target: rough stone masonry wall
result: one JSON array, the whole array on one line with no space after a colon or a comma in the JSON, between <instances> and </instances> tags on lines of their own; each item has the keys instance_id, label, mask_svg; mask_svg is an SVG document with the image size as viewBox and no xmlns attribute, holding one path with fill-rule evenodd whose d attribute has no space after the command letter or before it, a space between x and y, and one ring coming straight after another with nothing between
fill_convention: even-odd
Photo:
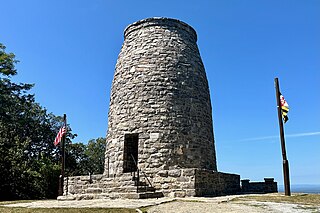
<instances>
[{"instance_id":1,"label":"rough stone masonry wall","mask_svg":"<svg viewBox=\"0 0 320 213\"><path fill-rule=\"evenodd\" d=\"M176 197L204 196L215 196L231 194L236 194L240 193L240 175L217 172L211 170L201 169L176 169L178 170L160 171L153 179L153 186L160 188L165 196Z\"/></svg>"},{"instance_id":2,"label":"rough stone masonry wall","mask_svg":"<svg viewBox=\"0 0 320 213\"><path fill-rule=\"evenodd\" d=\"M127 173L120 176L108 177L105 175L77 176L65 178L64 191L64 196L68 195L68 199L91 199L114 198L136 198L136 192L137 188L132 179L132 174ZM176 197L195 196L195 169L176 169L178 170L162 171L155 176L149 179L152 183L152 185L157 191L162 192L165 196ZM140 180L146 183L147 181L141 173Z\"/></svg>"},{"instance_id":3,"label":"rough stone masonry wall","mask_svg":"<svg viewBox=\"0 0 320 213\"><path fill-rule=\"evenodd\" d=\"M123 171L124 135L130 133L139 133L139 147L138 160L139 168L155 177L158 171L191 168L207 169L216 171L216 159L213 132L210 96L206 75L196 42L197 38L196 33L190 26L178 20L163 18L150 18L135 23L127 27L123 45L117 61L111 92L110 105L108 119L108 125L106 159L109 159L109 163L105 162L105 173L120 175Z\"/></svg>"},{"instance_id":4,"label":"rough stone masonry wall","mask_svg":"<svg viewBox=\"0 0 320 213\"><path fill-rule=\"evenodd\" d=\"M214 172L212 170L190 169L177 169L175 170L164 170L160 171L150 179L154 188L159 192L162 192L164 196L173 197L207 196L215 196L240 193L240 177L239 175ZM68 195L68 199L90 199L113 198L137 198L136 188L132 179L132 174L126 173L121 176L111 177L104 175L81 176L69 177L68 180L68 188L67 185L67 178L65 178L64 191L64 196ZM141 176L141 180L147 182L142 174Z\"/></svg>"},{"instance_id":5,"label":"rough stone masonry wall","mask_svg":"<svg viewBox=\"0 0 320 213\"><path fill-rule=\"evenodd\" d=\"M162 192L165 196L174 197L196 196L195 183L195 173L196 169L176 169L174 170L162 170L157 173L152 179L152 183L154 187Z\"/></svg>"},{"instance_id":6,"label":"rough stone masonry wall","mask_svg":"<svg viewBox=\"0 0 320 213\"><path fill-rule=\"evenodd\" d=\"M232 194L236 194L240 193L240 176L241 175L218 172L213 172L209 170L196 170L195 178L195 182L196 196L215 196Z\"/></svg>"},{"instance_id":7,"label":"rough stone masonry wall","mask_svg":"<svg viewBox=\"0 0 320 213\"><path fill-rule=\"evenodd\" d=\"M241 189L243 193L269 193L278 192L277 183L278 182L274 182L274 178L264 178L265 182L250 182L250 180L246 179L245 180L241 180Z\"/></svg>"},{"instance_id":8,"label":"rough stone masonry wall","mask_svg":"<svg viewBox=\"0 0 320 213\"><path fill-rule=\"evenodd\" d=\"M133 183L131 174L127 174L120 177L108 177L104 175L81 176L77 176L69 177L64 179L64 196L68 195L69 198L72 197L75 199L91 199L114 198L131 198L127 196L131 196L136 192L136 188Z\"/></svg>"}]
</instances>

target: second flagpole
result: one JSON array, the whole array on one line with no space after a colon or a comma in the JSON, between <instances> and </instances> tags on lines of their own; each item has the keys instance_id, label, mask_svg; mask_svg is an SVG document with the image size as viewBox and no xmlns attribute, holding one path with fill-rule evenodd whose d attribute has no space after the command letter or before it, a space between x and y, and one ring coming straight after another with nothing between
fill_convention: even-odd
<instances>
[{"instance_id":1,"label":"second flagpole","mask_svg":"<svg viewBox=\"0 0 320 213\"><path fill-rule=\"evenodd\" d=\"M65 147L66 139L67 129L67 125L66 114L64 114L63 119L64 124L63 124L65 128L65 133L62 138L61 149L61 173L59 177L59 186L58 195L61 196L63 195L63 189L65 173Z\"/></svg>"},{"instance_id":2,"label":"second flagpole","mask_svg":"<svg viewBox=\"0 0 320 213\"><path fill-rule=\"evenodd\" d=\"M277 104L278 116L280 132L281 148L282 152L283 164L284 184L285 191L285 195L290 196L291 194L290 188L289 171L289 163L287 159L286 152L285 141L283 124L281 108L280 94L278 78L276 78L274 79L275 83L276 95Z\"/></svg>"}]
</instances>

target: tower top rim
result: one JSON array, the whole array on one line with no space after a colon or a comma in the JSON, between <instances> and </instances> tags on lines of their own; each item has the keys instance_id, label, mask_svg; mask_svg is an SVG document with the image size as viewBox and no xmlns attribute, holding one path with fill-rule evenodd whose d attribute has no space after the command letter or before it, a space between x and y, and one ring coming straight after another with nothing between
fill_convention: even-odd
<instances>
[{"instance_id":1,"label":"tower top rim","mask_svg":"<svg viewBox=\"0 0 320 213\"><path fill-rule=\"evenodd\" d=\"M152 17L150 18L142 19L127 26L124 31L124 38L125 38L131 33L142 28L144 28L152 26L167 26L174 27L178 29L183 30L189 33L193 38L196 43L197 39L197 35L196 32L191 26L184 22L177 19L164 17Z\"/></svg>"}]
</instances>

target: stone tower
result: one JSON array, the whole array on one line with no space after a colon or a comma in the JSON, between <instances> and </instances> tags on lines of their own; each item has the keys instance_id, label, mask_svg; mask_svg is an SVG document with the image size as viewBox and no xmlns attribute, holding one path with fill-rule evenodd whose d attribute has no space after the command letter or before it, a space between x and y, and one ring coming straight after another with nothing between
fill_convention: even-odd
<instances>
[{"instance_id":1,"label":"stone tower","mask_svg":"<svg viewBox=\"0 0 320 213\"><path fill-rule=\"evenodd\" d=\"M195 30L185 23L175 19L163 18L148 18L129 25L124 31L124 42L120 53L117 62L112 85L109 111L105 170L105 174L118 175L136 170L136 165L142 170L152 175L162 171L189 168L205 169L217 171L212 119L212 112L209 89L205 71L197 45L197 36Z\"/></svg>"},{"instance_id":2,"label":"stone tower","mask_svg":"<svg viewBox=\"0 0 320 213\"><path fill-rule=\"evenodd\" d=\"M181 197L190 196L212 196L238 193L240 189L240 175L222 173L217 171L212 119L210 95L206 75L196 42L197 38L195 30L185 23L178 20L166 18L148 18L129 25L124 31L124 42L117 61L111 92L109 114L107 140L105 156L105 173L86 176L65 177L64 195L61 199L125 198L145 198L167 196Z\"/></svg>"}]
</instances>

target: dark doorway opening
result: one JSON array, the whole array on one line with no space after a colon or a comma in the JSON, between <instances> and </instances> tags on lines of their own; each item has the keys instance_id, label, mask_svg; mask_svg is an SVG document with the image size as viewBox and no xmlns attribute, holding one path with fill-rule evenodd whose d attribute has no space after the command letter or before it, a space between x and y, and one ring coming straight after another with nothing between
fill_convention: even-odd
<instances>
[{"instance_id":1,"label":"dark doorway opening","mask_svg":"<svg viewBox=\"0 0 320 213\"><path fill-rule=\"evenodd\" d=\"M138 134L125 134L124 147L124 155L123 160L124 158L123 167L123 171L124 173L129 172L134 172L137 170L138 154Z\"/></svg>"}]
</instances>

